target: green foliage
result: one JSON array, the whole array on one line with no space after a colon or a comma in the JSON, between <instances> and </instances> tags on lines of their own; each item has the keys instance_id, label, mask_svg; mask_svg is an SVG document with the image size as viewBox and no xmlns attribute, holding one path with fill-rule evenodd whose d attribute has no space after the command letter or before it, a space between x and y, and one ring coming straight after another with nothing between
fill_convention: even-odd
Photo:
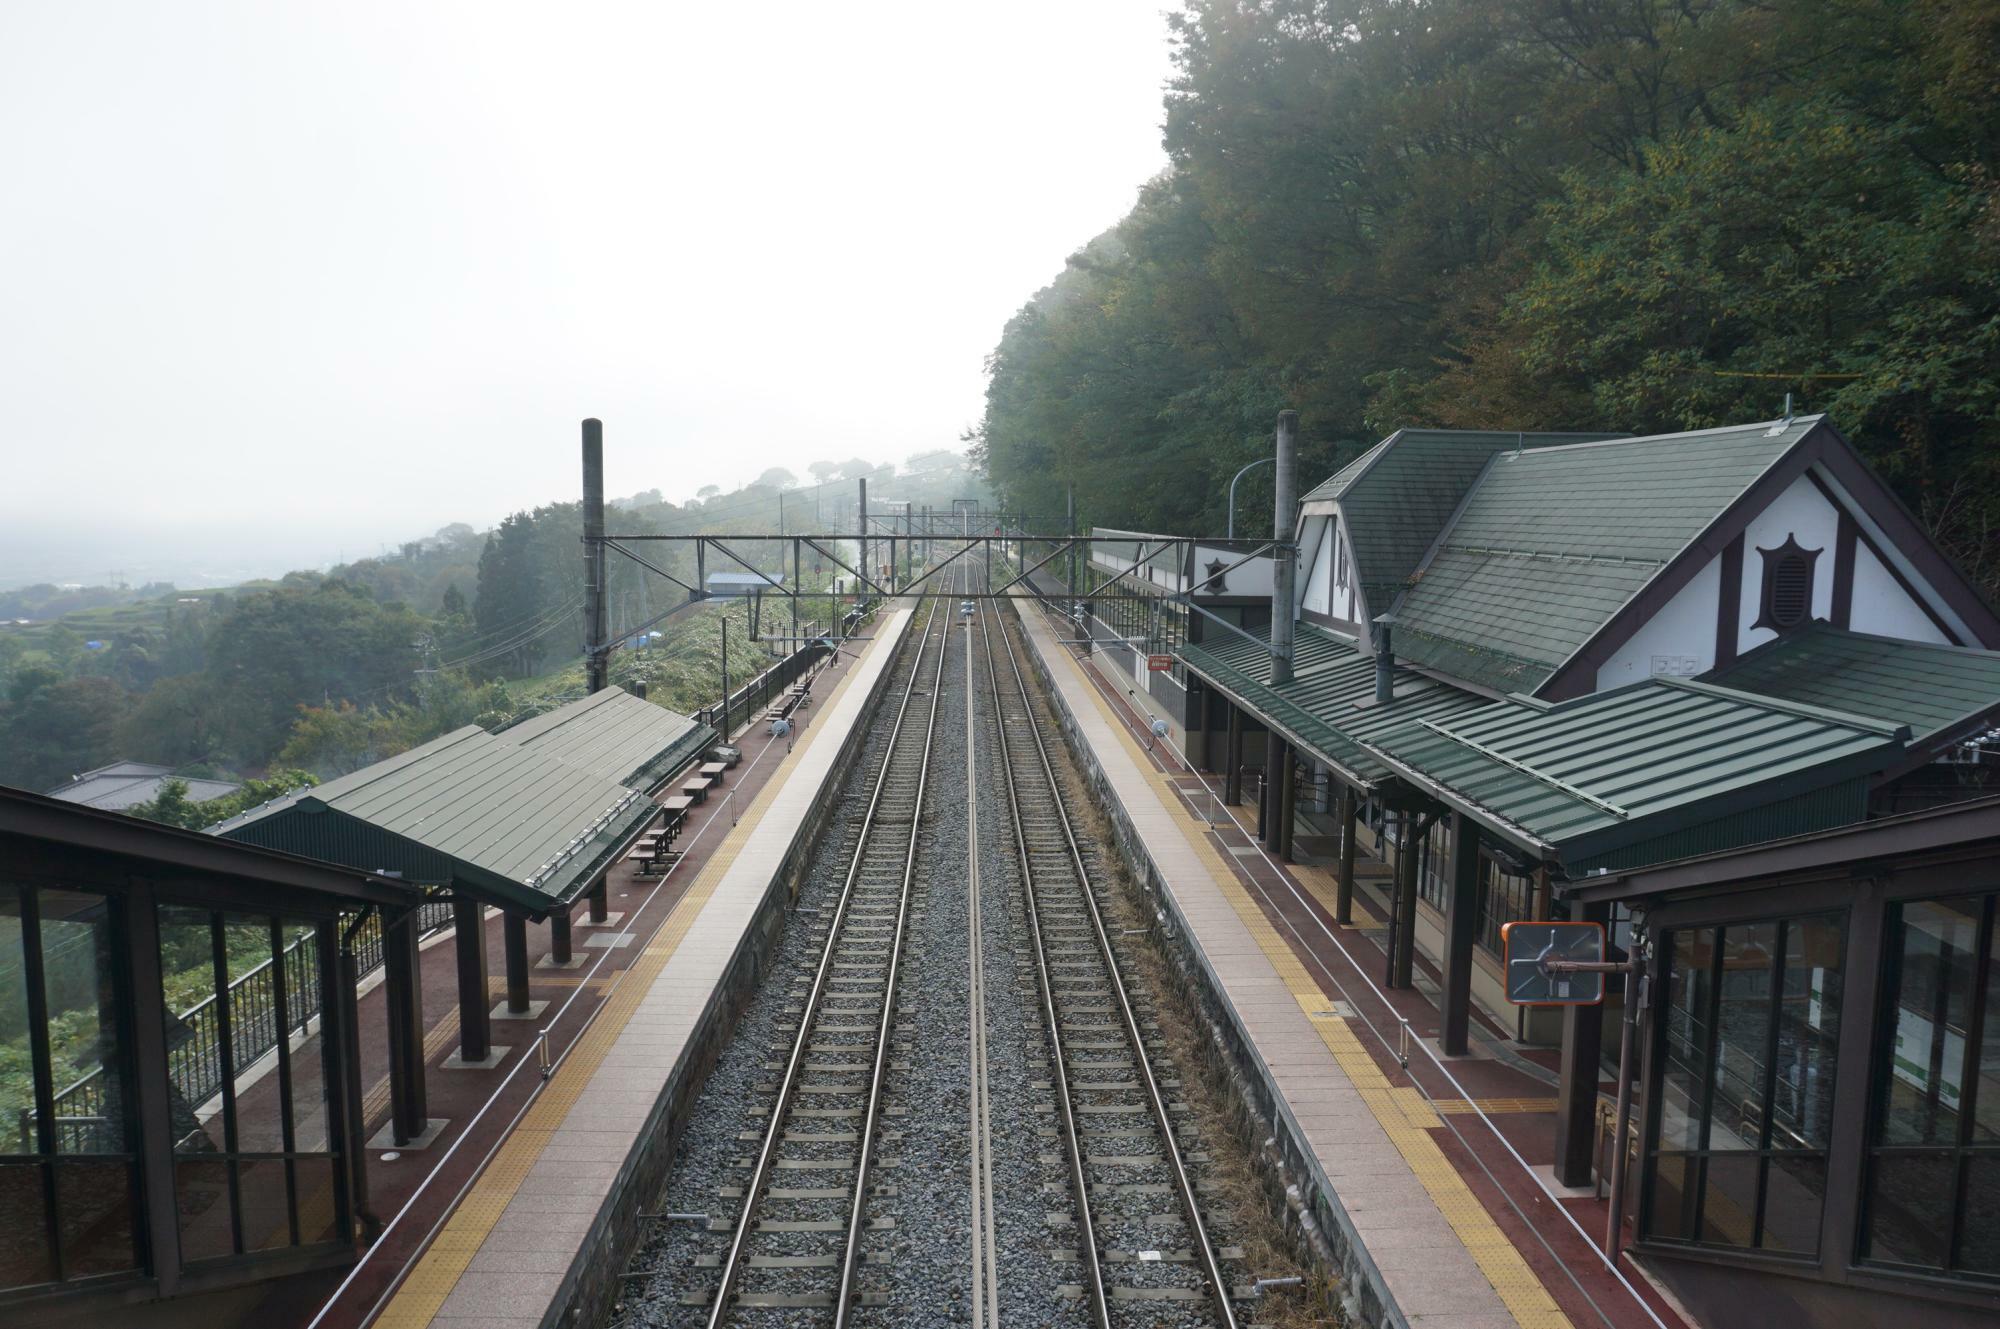
<instances>
[{"instance_id":1,"label":"green foliage","mask_svg":"<svg viewBox=\"0 0 2000 1329\"><path fill-rule=\"evenodd\" d=\"M1826 410L1975 572L1988 576L2000 508L2000 374L2000 86L1990 76L2000 10L1939 0L1722 0L1693 6L1667 0L1189 0L1174 21L1178 73L1165 102L1169 169L1118 227L1087 244L1003 331L974 448L1007 500L1048 522L1074 484L1084 522L1177 531L1220 530L1229 475L1267 449L1275 410L1301 411L1304 479L1316 480L1398 425L1667 430L1776 415L1788 390L1800 411ZM1241 486L1238 532L1267 529L1268 471Z\"/></svg>"},{"instance_id":2,"label":"green foliage","mask_svg":"<svg viewBox=\"0 0 2000 1329\"><path fill-rule=\"evenodd\" d=\"M319 783L319 779L307 770L279 769L264 778L245 781L239 789L218 799L195 801L187 799L188 786L185 780L171 779L164 781L156 799L126 809L129 815L189 829L203 829L297 789L311 787Z\"/></svg>"},{"instance_id":3,"label":"green foliage","mask_svg":"<svg viewBox=\"0 0 2000 1329\"><path fill-rule=\"evenodd\" d=\"M116 759L116 725L125 705L125 691L109 679L90 677L52 679L48 670L32 669L16 675L7 709L0 716L0 748L10 780L37 791L55 786L74 775Z\"/></svg>"}]
</instances>

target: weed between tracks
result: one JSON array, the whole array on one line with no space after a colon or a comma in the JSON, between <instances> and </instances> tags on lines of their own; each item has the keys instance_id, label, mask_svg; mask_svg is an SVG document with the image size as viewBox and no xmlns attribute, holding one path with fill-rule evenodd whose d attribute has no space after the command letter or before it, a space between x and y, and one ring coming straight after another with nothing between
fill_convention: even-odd
<instances>
[{"instance_id":1,"label":"weed between tracks","mask_svg":"<svg viewBox=\"0 0 2000 1329\"><path fill-rule=\"evenodd\" d=\"M1132 945L1133 936L1119 936L1114 945L1129 966L1128 982L1136 978L1156 1001L1169 1064L1182 1070L1182 1095L1208 1129L1210 1159L1204 1174L1216 1184L1209 1206L1235 1218L1234 1244L1242 1246L1249 1278L1304 1277L1303 1287L1274 1293L1239 1313L1243 1322L1280 1329L1310 1329L1344 1325L1338 1280L1316 1265L1291 1221L1280 1175L1260 1154L1270 1126L1257 1118L1232 1081L1237 1072L1227 1052L1205 1033L1211 1025L1194 978L1173 958L1160 935L1153 904L1124 864L1113 826L1076 770L1066 739L1051 749L1066 802L1092 846L1095 873L1112 888L1101 902L1116 933L1143 927L1143 944ZM1045 721L1052 720L1039 678L1030 677L1036 710Z\"/></svg>"}]
</instances>

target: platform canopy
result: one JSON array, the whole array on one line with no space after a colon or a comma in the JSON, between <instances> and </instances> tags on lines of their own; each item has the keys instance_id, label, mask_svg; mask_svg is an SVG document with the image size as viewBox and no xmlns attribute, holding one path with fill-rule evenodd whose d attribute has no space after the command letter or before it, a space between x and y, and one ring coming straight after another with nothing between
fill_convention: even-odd
<instances>
[{"instance_id":1,"label":"platform canopy","mask_svg":"<svg viewBox=\"0 0 2000 1329\"><path fill-rule=\"evenodd\" d=\"M1875 715L1909 725L1913 734L1912 748L1928 761L1940 746L1980 738L2000 724L2000 652L1851 632L1815 622L1748 652L1708 678L1731 688L1801 703Z\"/></svg>"},{"instance_id":2,"label":"platform canopy","mask_svg":"<svg viewBox=\"0 0 2000 1329\"><path fill-rule=\"evenodd\" d=\"M1865 817L1870 777L1899 760L1910 732L1909 726L1681 679L1655 679L1559 704L1518 697L1450 718L1404 725L1369 741L1370 748L1403 779L1531 857L1555 860L1571 879L1855 822Z\"/></svg>"},{"instance_id":3,"label":"platform canopy","mask_svg":"<svg viewBox=\"0 0 2000 1329\"><path fill-rule=\"evenodd\" d=\"M1193 673L1279 731L1296 746L1335 767L1365 792L1391 772L1363 741L1416 719L1443 719L1490 705L1488 699L1398 666L1394 672L1393 697L1385 704L1375 702L1375 659L1345 639L1307 622L1296 628L1292 681L1271 686L1271 657L1262 640L1211 626L1212 639L1179 647L1176 653Z\"/></svg>"},{"instance_id":4,"label":"platform canopy","mask_svg":"<svg viewBox=\"0 0 2000 1329\"><path fill-rule=\"evenodd\" d=\"M503 741L555 758L642 793L657 789L713 739L711 727L619 689L608 688L512 726L496 735Z\"/></svg>"},{"instance_id":5,"label":"platform canopy","mask_svg":"<svg viewBox=\"0 0 2000 1329\"><path fill-rule=\"evenodd\" d=\"M211 829L216 835L351 866L400 874L406 882L450 887L480 901L538 918L567 905L591 886L658 811L643 793L557 757L467 726L407 752L313 788L297 791Z\"/></svg>"}]
</instances>

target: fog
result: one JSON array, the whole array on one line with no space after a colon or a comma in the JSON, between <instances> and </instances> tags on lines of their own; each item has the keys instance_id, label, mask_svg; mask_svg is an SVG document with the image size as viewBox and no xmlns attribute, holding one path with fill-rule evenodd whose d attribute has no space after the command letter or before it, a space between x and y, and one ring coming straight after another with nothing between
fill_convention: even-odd
<instances>
[{"instance_id":1,"label":"fog","mask_svg":"<svg viewBox=\"0 0 2000 1329\"><path fill-rule=\"evenodd\" d=\"M1076 241L1114 223L1162 166L1160 92L1169 72L1165 17L1151 0L1019 0L1007 5L86 4L16 0L0 9L0 528L0 581L269 575L576 493L577 421L604 419L611 493L660 488L672 499L822 458L888 461L956 441L981 410L983 363L1011 312L1057 272Z\"/></svg>"}]
</instances>

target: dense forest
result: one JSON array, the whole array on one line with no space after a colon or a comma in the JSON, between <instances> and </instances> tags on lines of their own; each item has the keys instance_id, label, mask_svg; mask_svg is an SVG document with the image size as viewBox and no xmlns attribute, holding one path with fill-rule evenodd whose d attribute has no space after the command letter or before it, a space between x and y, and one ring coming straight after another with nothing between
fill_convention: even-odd
<instances>
[{"instance_id":1,"label":"dense forest","mask_svg":"<svg viewBox=\"0 0 2000 1329\"><path fill-rule=\"evenodd\" d=\"M582 693L582 510L567 501L512 514L490 533L455 524L388 555L224 591L32 587L13 593L12 607L68 610L55 619L0 624L0 783L40 790L118 758L158 763L188 774L260 777L237 801L258 802L287 786L352 770L469 723L496 728ZM986 492L958 453L933 450L894 464L817 462L811 484L777 468L733 494L706 488L684 506L665 501L657 490L613 501L609 528L623 534L855 530L858 479L870 483L870 501L937 506ZM613 657L613 682L646 680L651 698L684 711L712 702L719 691L722 622L731 619L731 675L740 680L761 647L750 646L744 605L709 604L677 616ZM615 555L608 560L610 622L620 639L687 598L684 590ZM184 824L203 824L228 808L187 805L174 793L146 814ZM645 557L688 583L696 581L692 555L675 545L651 544ZM835 567L804 567L808 587L830 589L840 574ZM739 549L779 571L779 545Z\"/></svg>"},{"instance_id":2,"label":"dense forest","mask_svg":"<svg viewBox=\"0 0 2000 1329\"><path fill-rule=\"evenodd\" d=\"M987 408L972 441L1001 495L1026 512L1060 513L1067 485L1090 521L1170 532L1221 530L1226 484L1238 466L1267 452L1275 412L1301 412L1304 479L1316 480L1396 426L1664 431L1775 417L1789 394L1799 411L1826 411L1974 574L1991 587L2000 565L2000 6L1988 0L1190 0L1172 20L1176 63L1163 114L1170 165L1117 227L1089 242L1008 325L992 358ZM1243 481L1238 529L1268 531L1269 471Z\"/></svg>"}]
</instances>

